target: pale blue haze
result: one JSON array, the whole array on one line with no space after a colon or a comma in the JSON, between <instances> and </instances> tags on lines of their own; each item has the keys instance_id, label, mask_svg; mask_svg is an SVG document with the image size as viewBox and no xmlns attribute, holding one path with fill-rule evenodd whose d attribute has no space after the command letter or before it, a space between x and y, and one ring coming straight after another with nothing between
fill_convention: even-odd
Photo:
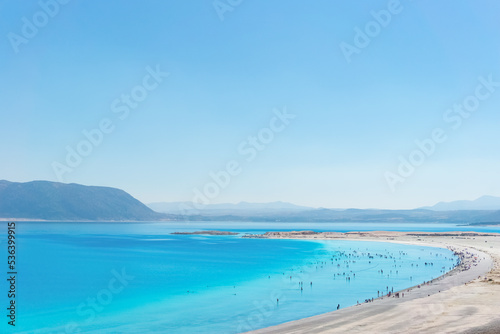
<instances>
[{"instance_id":1,"label":"pale blue haze","mask_svg":"<svg viewBox=\"0 0 500 334\"><path fill-rule=\"evenodd\" d=\"M285 107L298 117L257 157L213 202L263 202L281 200L314 207L413 208L445 200L472 199L485 195L500 195L498 177L500 142L499 121L500 91L496 92L457 130L395 194L391 192L383 177L385 171L396 169L399 155L407 155L415 148L414 140L428 137L433 128L443 127L443 113L475 90L479 76L491 76L500 82L499 1L400 1L401 11L348 64L339 47L340 42L353 43L355 26L363 28L372 18L370 12L386 9L388 1L351 2L329 1L244 1L220 21L212 1L69 1L39 32L15 53L7 34L21 32L24 17L30 18L41 9L38 1L1 0L0 5L0 136L1 178L13 181L57 180L50 164L65 159L67 144L74 147L83 137L80 131L96 127L105 116L116 120L116 127L80 166L65 176L65 182L120 187L145 202L192 200L192 190L210 181L209 171L222 169L229 160L238 159L237 145L269 124L273 108ZM125 121L118 121L110 109L111 102L142 82L146 67L158 65L171 74Z\"/></svg>"}]
</instances>

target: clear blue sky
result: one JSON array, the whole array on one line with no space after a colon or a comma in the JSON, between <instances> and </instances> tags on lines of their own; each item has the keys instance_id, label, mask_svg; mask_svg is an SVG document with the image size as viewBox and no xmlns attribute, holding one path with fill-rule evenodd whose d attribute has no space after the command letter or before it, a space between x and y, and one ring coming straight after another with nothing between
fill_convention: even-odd
<instances>
[{"instance_id":1,"label":"clear blue sky","mask_svg":"<svg viewBox=\"0 0 500 334\"><path fill-rule=\"evenodd\" d=\"M23 182L38 179L122 188L144 202L192 200L196 189L202 191L212 180L209 172L223 170L230 161L238 162L239 172L210 199L210 203L287 201L316 207L413 208L444 200L473 199L486 194L500 196L500 85L485 87L478 78L500 83L500 1L399 1L296 1L232 0L220 0L217 11L212 0L186 1L69 1L65 5L53 0L31 1L1 0L0 11L0 179ZM75 149L86 138L81 131L97 128L103 119L112 128L71 171L55 173L54 162L66 166L67 148ZM401 183L399 156L408 159L418 147L414 140L430 139L435 128L443 129L446 141L436 144L431 153ZM111 106L124 108L121 94L144 93L143 79L158 68L170 74L156 82L152 76L145 79L151 90L126 117ZM269 123L277 124L273 110L284 110L296 116L272 134L274 139L253 148L247 136L269 136ZM465 101L477 104L466 118L446 111ZM391 190L386 173L400 177ZM345 54L348 45L358 53ZM378 13L381 23L376 22L372 11ZM482 99L474 97L478 88Z\"/></svg>"}]
</instances>

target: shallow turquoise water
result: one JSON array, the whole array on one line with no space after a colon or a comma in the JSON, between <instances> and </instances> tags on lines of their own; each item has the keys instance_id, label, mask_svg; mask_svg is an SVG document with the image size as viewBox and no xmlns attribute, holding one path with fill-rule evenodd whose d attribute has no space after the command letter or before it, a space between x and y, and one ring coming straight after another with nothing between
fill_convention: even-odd
<instances>
[{"instance_id":1,"label":"shallow turquoise water","mask_svg":"<svg viewBox=\"0 0 500 334\"><path fill-rule=\"evenodd\" d=\"M238 236L208 236L170 235L173 230L189 230L163 223L109 224L18 223L18 287L16 332L43 333L101 332L130 333L235 333L268 326L334 310L337 306L346 307L392 289L396 291L435 278L453 266L456 260L447 249L370 242L346 241L314 242L310 241L245 239ZM4 320L0 327L0 332L12 332ZM6 248L4 234L2 234L2 249ZM0 288L6 292L5 283Z\"/></svg>"}]
</instances>

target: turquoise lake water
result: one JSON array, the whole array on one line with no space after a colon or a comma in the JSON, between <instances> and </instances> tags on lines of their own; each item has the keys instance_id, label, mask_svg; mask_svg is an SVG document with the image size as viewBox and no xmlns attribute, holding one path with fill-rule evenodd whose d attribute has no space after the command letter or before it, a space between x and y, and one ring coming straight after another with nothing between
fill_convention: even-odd
<instances>
[{"instance_id":1,"label":"turquoise lake water","mask_svg":"<svg viewBox=\"0 0 500 334\"><path fill-rule=\"evenodd\" d=\"M239 236L170 235L174 231L188 231L204 229L234 230L238 232L274 230L284 230L271 223L266 226L213 224L127 223L27 223L17 222L17 310L16 329L12 330L5 319L0 326L0 332L33 333L209 333L236 333L264 327L335 310L339 304L344 308L393 289L397 291L434 278L451 269L457 261L447 249L373 242L347 241L326 241L322 242L286 240L246 239ZM2 255L6 247L5 231L1 232ZM321 230L335 230L335 226L322 224ZM0 286L1 291L9 290L5 281ZM384 229L380 224L371 226L371 230ZM301 229L318 229L304 223ZM8 303L6 293L2 293L4 306ZM458 230L456 226L446 226L441 229Z\"/></svg>"}]
</instances>

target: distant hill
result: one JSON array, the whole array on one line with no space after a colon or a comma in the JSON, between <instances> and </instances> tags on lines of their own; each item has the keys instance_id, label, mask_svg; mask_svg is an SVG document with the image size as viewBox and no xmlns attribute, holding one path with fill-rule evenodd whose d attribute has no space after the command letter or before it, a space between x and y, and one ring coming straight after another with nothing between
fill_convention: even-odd
<instances>
[{"instance_id":1,"label":"distant hill","mask_svg":"<svg viewBox=\"0 0 500 334\"><path fill-rule=\"evenodd\" d=\"M491 213L487 215L482 218L482 222L495 222L498 224L500 224L500 210Z\"/></svg>"},{"instance_id":2,"label":"distant hill","mask_svg":"<svg viewBox=\"0 0 500 334\"><path fill-rule=\"evenodd\" d=\"M338 209L312 208L284 202L223 204L198 205L188 202L160 203L151 203L148 207L124 191L116 188L89 186L42 181L19 183L0 180L0 218L5 218L80 221L141 221L164 220L191 221L302 222L346 223L351 222L409 223L454 223L463 224L489 222L500 222L500 197L484 196L474 201L460 201L445 203L439 203L432 207L412 210L348 209Z\"/></svg>"},{"instance_id":3,"label":"distant hill","mask_svg":"<svg viewBox=\"0 0 500 334\"><path fill-rule=\"evenodd\" d=\"M435 210L427 209L397 210L371 209L341 209L311 208L283 202L263 203L216 204L206 205L195 205L189 202L175 202L171 203L152 203L148 206L156 211L175 215L176 220L193 221L235 221L258 222L291 222L346 223L350 222L357 223L365 222L382 223L446 223L465 224L481 222L495 221L500 215L500 211L492 210Z\"/></svg>"},{"instance_id":4,"label":"distant hill","mask_svg":"<svg viewBox=\"0 0 500 334\"><path fill-rule=\"evenodd\" d=\"M433 206L422 208L436 211L444 211L467 210L500 210L500 197L488 196L483 196L475 200L463 200L448 202L440 202Z\"/></svg>"},{"instance_id":5,"label":"distant hill","mask_svg":"<svg viewBox=\"0 0 500 334\"><path fill-rule=\"evenodd\" d=\"M124 191L119 189L106 187L88 186L76 184L68 184L45 181L35 181L24 183L19 183L0 180L0 218L19 218L53 220L111 220L115 221L126 220L155 220L166 218L166 215L155 212L139 201Z\"/></svg>"},{"instance_id":6,"label":"distant hill","mask_svg":"<svg viewBox=\"0 0 500 334\"><path fill-rule=\"evenodd\" d=\"M221 215L208 215L201 211L197 214L193 214L179 215L178 219L189 221L223 221L268 222L304 222L327 223L420 223L443 223L466 224L480 222L492 221L496 218L492 215L495 211L479 210L447 211L436 211L419 209L411 210L403 210L349 209L343 210L319 209L289 213L262 213L250 215L241 214Z\"/></svg>"},{"instance_id":7,"label":"distant hill","mask_svg":"<svg viewBox=\"0 0 500 334\"><path fill-rule=\"evenodd\" d=\"M258 215L256 216L272 214L295 213L308 210L313 210L313 208L295 205L290 203L277 201L279 202L261 203L256 203L242 202L235 204L230 203L222 204L206 204L208 205L195 204L191 202L161 202L147 204L150 208L158 212L179 215L198 215L198 214L211 216L216 215Z\"/></svg>"}]
</instances>

